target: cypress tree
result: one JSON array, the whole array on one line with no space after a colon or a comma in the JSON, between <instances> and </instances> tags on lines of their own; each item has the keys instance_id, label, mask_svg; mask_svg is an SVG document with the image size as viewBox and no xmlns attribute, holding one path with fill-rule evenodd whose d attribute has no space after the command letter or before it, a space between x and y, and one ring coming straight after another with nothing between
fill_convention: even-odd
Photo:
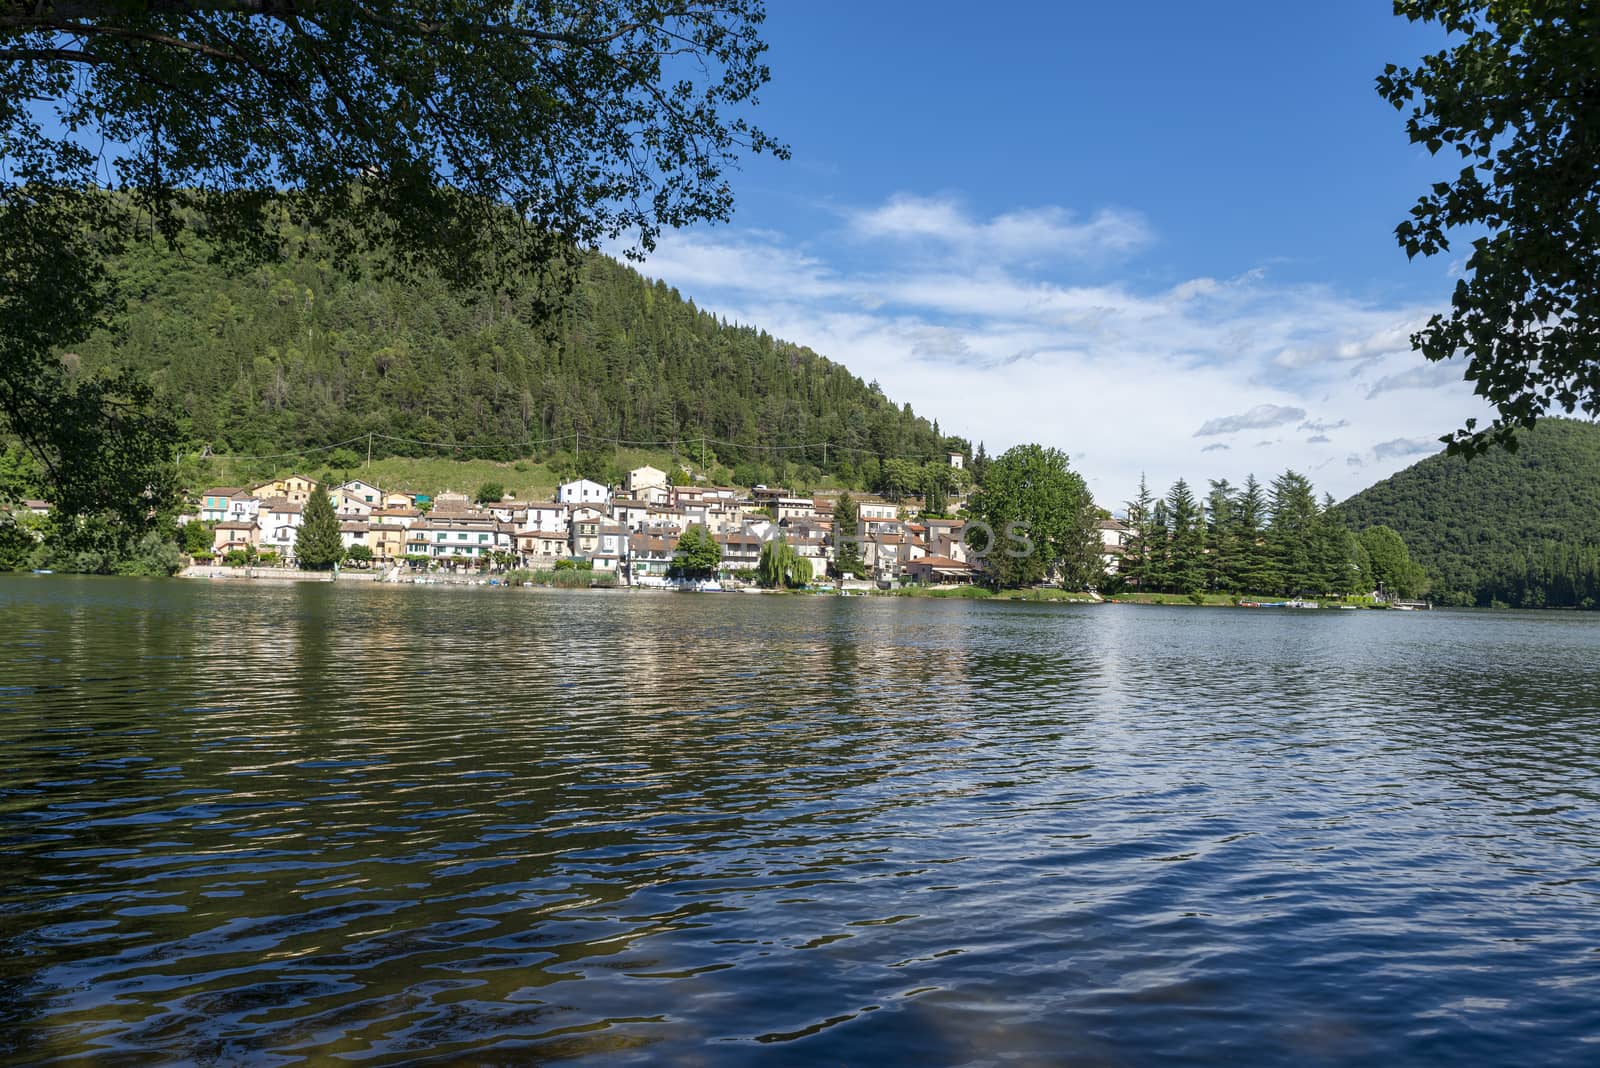
<instances>
[{"instance_id":1,"label":"cypress tree","mask_svg":"<svg viewBox=\"0 0 1600 1068\"><path fill-rule=\"evenodd\" d=\"M866 570L860 551L858 536L859 529L857 509L848 492L841 494L834 507L832 539L835 548L834 559L834 571L839 575L850 574L860 578Z\"/></svg>"},{"instance_id":2,"label":"cypress tree","mask_svg":"<svg viewBox=\"0 0 1600 1068\"><path fill-rule=\"evenodd\" d=\"M343 556L343 548L340 538L339 523L327 494L320 485L313 488L304 506L301 526L296 532L294 551L298 565L301 569L322 571L331 569Z\"/></svg>"}]
</instances>

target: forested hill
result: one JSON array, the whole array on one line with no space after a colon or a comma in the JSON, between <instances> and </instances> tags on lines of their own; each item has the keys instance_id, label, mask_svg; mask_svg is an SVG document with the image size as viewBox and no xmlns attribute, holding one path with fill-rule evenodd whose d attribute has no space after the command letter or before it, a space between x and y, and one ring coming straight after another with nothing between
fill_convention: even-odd
<instances>
[{"instance_id":1,"label":"forested hill","mask_svg":"<svg viewBox=\"0 0 1600 1068\"><path fill-rule=\"evenodd\" d=\"M181 256L150 243L115 268L129 304L113 326L76 351L85 368L124 363L145 370L172 404L192 445L223 453L280 453L374 433L431 442L474 444L556 439L570 451L573 431L585 436L583 467L598 465L599 439L650 442L706 438L747 447L712 446L711 460L730 465L754 461L803 482L818 468L852 481L872 481L878 456L941 461L947 442L932 424L833 362L759 330L726 324L680 297L677 292L601 255L585 256L576 283L554 319L538 320L531 300L460 292L438 281L396 282L369 270L357 281L310 257L232 274L207 262L203 249ZM423 454L428 448L378 440L378 451ZM503 457L552 455L551 448L510 450ZM829 451L794 447L829 442ZM467 455L498 456L478 448Z\"/></svg>"},{"instance_id":2,"label":"forested hill","mask_svg":"<svg viewBox=\"0 0 1600 1068\"><path fill-rule=\"evenodd\" d=\"M1548 419L1520 434L1518 451L1493 450L1470 461L1440 454L1422 461L1365 490L1338 506L1353 530L1384 523L1400 532L1413 557L1433 576L1434 597L1447 603L1487 605L1496 602L1527 606L1600 606L1600 425L1566 419Z\"/></svg>"}]
</instances>

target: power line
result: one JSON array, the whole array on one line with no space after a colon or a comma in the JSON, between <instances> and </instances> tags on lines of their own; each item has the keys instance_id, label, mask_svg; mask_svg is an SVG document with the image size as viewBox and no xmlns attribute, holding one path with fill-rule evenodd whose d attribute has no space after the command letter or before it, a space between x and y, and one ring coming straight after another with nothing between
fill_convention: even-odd
<instances>
[{"instance_id":1,"label":"power line","mask_svg":"<svg viewBox=\"0 0 1600 1068\"><path fill-rule=\"evenodd\" d=\"M822 450L825 464L828 451L877 455L877 450L825 441L782 445L738 442L706 437L660 440L624 439L577 432L570 435L576 449L580 441L617 447L643 447L673 450L692 445L714 445L743 450L773 453L815 450ZM423 440L375 432L371 432L330 444L270 454L236 454L212 453L213 457L220 460L260 460L298 457L327 451L364 441L381 440L441 449L499 450L537 447L567 441L567 434L539 439L498 442L451 442Z\"/></svg>"}]
</instances>

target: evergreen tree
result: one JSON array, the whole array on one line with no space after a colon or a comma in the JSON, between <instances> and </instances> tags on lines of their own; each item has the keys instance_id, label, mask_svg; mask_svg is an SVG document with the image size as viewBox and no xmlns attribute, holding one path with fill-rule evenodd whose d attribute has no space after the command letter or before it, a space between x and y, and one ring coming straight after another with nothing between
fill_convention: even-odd
<instances>
[{"instance_id":1,"label":"evergreen tree","mask_svg":"<svg viewBox=\"0 0 1600 1068\"><path fill-rule=\"evenodd\" d=\"M1271 494L1272 516L1268 531L1268 541L1280 592L1293 594L1311 590L1320 585L1320 574L1314 552L1318 513L1317 503L1310 482L1296 471L1287 470L1272 483Z\"/></svg>"},{"instance_id":2,"label":"evergreen tree","mask_svg":"<svg viewBox=\"0 0 1600 1068\"><path fill-rule=\"evenodd\" d=\"M1207 584L1211 590L1238 590L1239 557L1234 518L1236 489L1225 479L1211 481L1206 508L1206 540L1208 551L1206 559Z\"/></svg>"},{"instance_id":3,"label":"evergreen tree","mask_svg":"<svg viewBox=\"0 0 1600 1068\"><path fill-rule=\"evenodd\" d=\"M1355 565L1346 531L1336 512L1331 495L1325 495L1314 524L1313 541L1314 572L1318 581L1318 588L1324 592L1343 593L1350 586L1352 569Z\"/></svg>"},{"instance_id":4,"label":"evergreen tree","mask_svg":"<svg viewBox=\"0 0 1600 1068\"><path fill-rule=\"evenodd\" d=\"M1127 524L1131 532L1125 544L1121 571L1127 582L1136 588L1147 589L1153 587L1150 578L1152 549L1155 535L1153 511L1154 499L1149 491L1145 475L1141 473L1138 494L1134 500L1126 502Z\"/></svg>"},{"instance_id":5,"label":"evergreen tree","mask_svg":"<svg viewBox=\"0 0 1600 1068\"><path fill-rule=\"evenodd\" d=\"M947 496L950 480L950 466L933 461L925 466L923 476L924 514L932 516L943 516L947 505Z\"/></svg>"},{"instance_id":6,"label":"evergreen tree","mask_svg":"<svg viewBox=\"0 0 1600 1068\"><path fill-rule=\"evenodd\" d=\"M857 508L849 493L845 492L840 495L834 506L832 538L835 550L833 565L835 574L840 576L851 575L859 577L865 574L866 568L860 552L859 537L859 521Z\"/></svg>"},{"instance_id":7,"label":"evergreen tree","mask_svg":"<svg viewBox=\"0 0 1600 1068\"><path fill-rule=\"evenodd\" d=\"M1266 593L1276 589L1280 583L1266 543L1267 501L1263 488L1252 473L1237 496L1233 511L1233 541L1237 548L1237 561L1234 584L1239 592Z\"/></svg>"},{"instance_id":8,"label":"evergreen tree","mask_svg":"<svg viewBox=\"0 0 1600 1068\"><path fill-rule=\"evenodd\" d=\"M1202 590L1205 584L1204 527L1197 503L1186 481L1180 478L1171 488L1166 499L1169 525L1169 561L1166 578L1167 587L1176 591L1187 593Z\"/></svg>"},{"instance_id":9,"label":"evergreen tree","mask_svg":"<svg viewBox=\"0 0 1600 1068\"><path fill-rule=\"evenodd\" d=\"M320 486L314 486L303 508L302 524L295 534L294 553L299 567L308 570L330 570L344 556L344 549L340 537L339 523L327 494Z\"/></svg>"},{"instance_id":10,"label":"evergreen tree","mask_svg":"<svg viewBox=\"0 0 1600 1068\"><path fill-rule=\"evenodd\" d=\"M1163 590L1168 588L1171 563L1171 544L1170 513L1165 499L1157 498L1152 505L1149 526L1149 553L1146 572L1149 590Z\"/></svg>"}]
</instances>

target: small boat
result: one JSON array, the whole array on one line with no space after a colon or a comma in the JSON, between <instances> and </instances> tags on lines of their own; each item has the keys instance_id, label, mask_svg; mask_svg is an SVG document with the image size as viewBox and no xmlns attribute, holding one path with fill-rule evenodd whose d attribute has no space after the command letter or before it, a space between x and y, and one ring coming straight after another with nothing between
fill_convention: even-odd
<instances>
[{"instance_id":1,"label":"small boat","mask_svg":"<svg viewBox=\"0 0 1600 1068\"><path fill-rule=\"evenodd\" d=\"M1319 609L1319 603L1296 599L1286 602L1284 606L1297 609Z\"/></svg>"},{"instance_id":2,"label":"small boat","mask_svg":"<svg viewBox=\"0 0 1600 1068\"><path fill-rule=\"evenodd\" d=\"M55 573L50 569L33 569L31 573L35 574L48 575Z\"/></svg>"}]
</instances>

